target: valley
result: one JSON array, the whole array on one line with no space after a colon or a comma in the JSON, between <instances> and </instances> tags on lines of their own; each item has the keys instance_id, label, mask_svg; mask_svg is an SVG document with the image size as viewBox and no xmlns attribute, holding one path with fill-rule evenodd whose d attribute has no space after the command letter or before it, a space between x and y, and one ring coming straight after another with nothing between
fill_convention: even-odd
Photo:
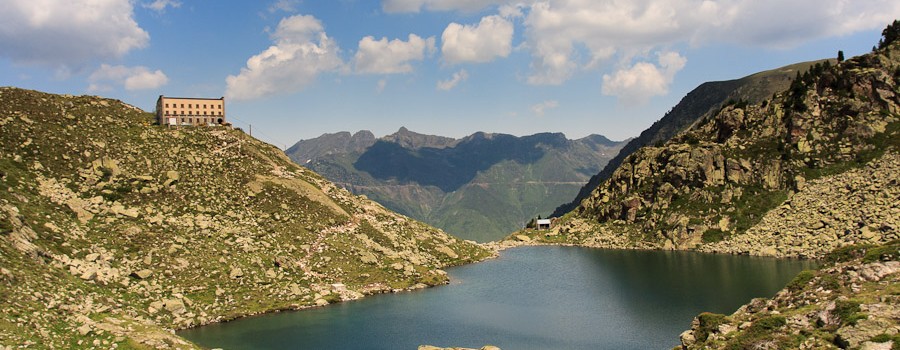
<instances>
[{"instance_id":1,"label":"valley","mask_svg":"<svg viewBox=\"0 0 900 350\"><path fill-rule=\"evenodd\" d=\"M602 136L595 135L576 140L567 140L564 135L547 133L521 137L509 135L478 133L461 139L419 134L402 127L398 132L379 139L367 131L327 134L314 139L300 141L286 151L290 158L356 194L364 195L397 212L438 227L460 238L484 242L497 240L522 227L530 218L549 215L555 207L571 199L593 174L597 173L619 150L624 143L611 141Z\"/></svg>"}]
</instances>

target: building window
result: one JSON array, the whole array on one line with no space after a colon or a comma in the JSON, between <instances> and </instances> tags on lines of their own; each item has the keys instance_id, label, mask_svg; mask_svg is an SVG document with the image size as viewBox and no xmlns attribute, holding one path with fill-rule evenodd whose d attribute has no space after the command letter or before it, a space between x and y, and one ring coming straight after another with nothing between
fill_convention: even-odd
<instances>
[{"instance_id":1,"label":"building window","mask_svg":"<svg viewBox=\"0 0 900 350\"><path fill-rule=\"evenodd\" d=\"M182 102L181 107L182 108L184 108L184 104Z\"/></svg>"},{"instance_id":2,"label":"building window","mask_svg":"<svg viewBox=\"0 0 900 350\"><path fill-rule=\"evenodd\" d=\"M188 115L192 115L192 111L188 111Z\"/></svg>"},{"instance_id":3,"label":"building window","mask_svg":"<svg viewBox=\"0 0 900 350\"><path fill-rule=\"evenodd\" d=\"M185 122L185 118L181 118L181 122L184 123Z\"/></svg>"},{"instance_id":4,"label":"building window","mask_svg":"<svg viewBox=\"0 0 900 350\"><path fill-rule=\"evenodd\" d=\"M206 109L207 107L206 103L205 105L204 103L203 108Z\"/></svg>"},{"instance_id":5,"label":"building window","mask_svg":"<svg viewBox=\"0 0 900 350\"><path fill-rule=\"evenodd\" d=\"M169 106L169 105L167 102L165 105L165 108L168 108Z\"/></svg>"}]
</instances>

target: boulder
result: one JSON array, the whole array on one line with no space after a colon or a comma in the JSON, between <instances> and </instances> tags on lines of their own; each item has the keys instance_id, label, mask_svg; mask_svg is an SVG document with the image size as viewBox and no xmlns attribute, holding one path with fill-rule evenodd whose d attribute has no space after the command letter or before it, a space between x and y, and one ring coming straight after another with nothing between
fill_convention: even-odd
<instances>
[{"instance_id":1,"label":"boulder","mask_svg":"<svg viewBox=\"0 0 900 350\"><path fill-rule=\"evenodd\" d=\"M441 245L437 247L436 248L437 251L442 253L453 259L455 259L459 257L457 253L455 251L448 247L444 245Z\"/></svg>"},{"instance_id":2,"label":"boulder","mask_svg":"<svg viewBox=\"0 0 900 350\"><path fill-rule=\"evenodd\" d=\"M168 311L174 315L182 314L186 311L186 307L184 303L181 299L173 298L169 299L163 300L163 307Z\"/></svg>"},{"instance_id":3,"label":"boulder","mask_svg":"<svg viewBox=\"0 0 900 350\"><path fill-rule=\"evenodd\" d=\"M153 271L149 269L144 269L136 271L135 271L130 274L133 277L140 279L146 279L150 277L153 273Z\"/></svg>"}]
</instances>

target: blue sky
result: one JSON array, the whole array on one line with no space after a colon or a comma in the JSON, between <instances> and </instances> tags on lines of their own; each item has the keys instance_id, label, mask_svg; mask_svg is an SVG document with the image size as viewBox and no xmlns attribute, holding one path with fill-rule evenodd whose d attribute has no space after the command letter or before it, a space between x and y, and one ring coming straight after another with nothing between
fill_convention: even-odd
<instances>
[{"instance_id":1,"label":"blue sky","mask_svg":"<svg viewBox=\"0 0 900 350\"><path fill-rule=\"evenodd\" d=\"M0 84L58 93L98 95L115 98L151 111L158 95L212 97L226 96L228 118L241 128L253 123L254 135L281 147L331 132L369 129L379 136L391 133L403 125L416 132L458 137L481 131L525 135L540 132L563 132L572 139L598 133L614 139L631 138L657 120L693 88L706 81L731 79L797 62L832 57L841 49L849 57L867 52L878 40L882 27L900 15L900 2L884 0L773 1L769 0L551 0L529 1L505 0L279 0L261 1L113 0L0 0Z\"/></svg>"}]
</instances>

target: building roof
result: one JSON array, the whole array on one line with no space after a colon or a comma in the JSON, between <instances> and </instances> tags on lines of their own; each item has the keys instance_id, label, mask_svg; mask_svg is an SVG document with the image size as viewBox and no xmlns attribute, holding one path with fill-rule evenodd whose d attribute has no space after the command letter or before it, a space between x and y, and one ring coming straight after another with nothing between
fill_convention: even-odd
<instances>
[{"instance_id":1,"label":"building roof","mask_svg":"<svg viewBox=\"0 0 900 350\"><path fill-rule=\"evenodd\" d=\"M172 99L181 99L202 100L224 100L224 97L216 98L212 98L192 97L177 97L160 95L159 98Z\"/></svg>"}]
</instances>

